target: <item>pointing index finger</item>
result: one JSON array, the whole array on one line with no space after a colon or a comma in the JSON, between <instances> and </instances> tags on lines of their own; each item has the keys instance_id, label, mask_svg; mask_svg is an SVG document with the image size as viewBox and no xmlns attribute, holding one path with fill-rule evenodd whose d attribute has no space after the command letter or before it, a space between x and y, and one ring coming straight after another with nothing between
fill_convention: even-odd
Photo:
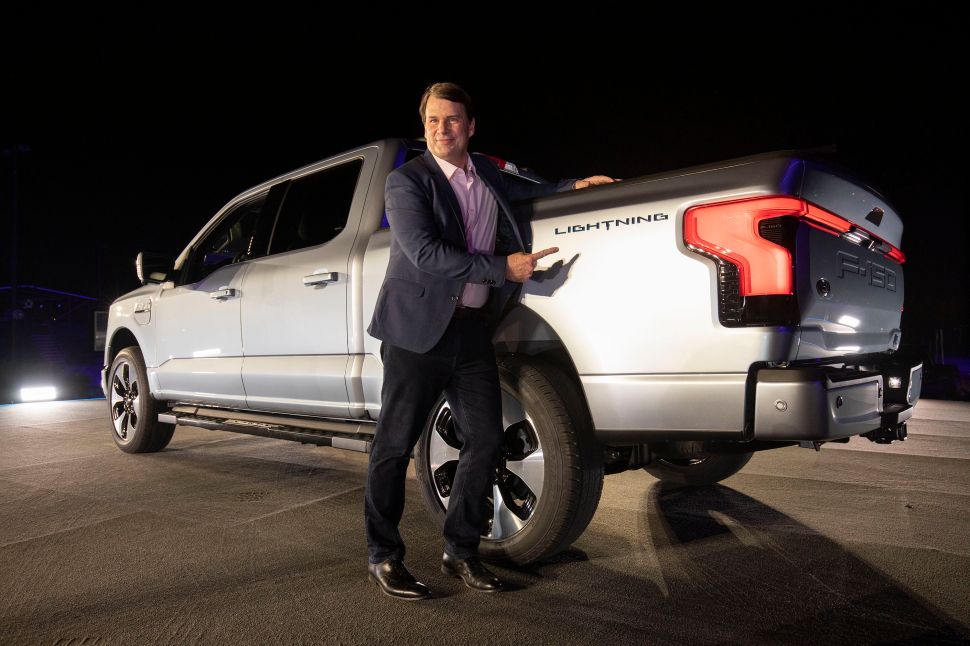
<instances>
[{"instance_id":1,"label":"pointing index finger","mask_svg":"<svg viewBox=\"0 0 970 646\"><path fill-rule=\"evenodd\" d=\"M547 256L558 252L560 248L556 247L551 247L531 254L532 258L536 260L543 258Z\"/></svg>"}]
</instances>

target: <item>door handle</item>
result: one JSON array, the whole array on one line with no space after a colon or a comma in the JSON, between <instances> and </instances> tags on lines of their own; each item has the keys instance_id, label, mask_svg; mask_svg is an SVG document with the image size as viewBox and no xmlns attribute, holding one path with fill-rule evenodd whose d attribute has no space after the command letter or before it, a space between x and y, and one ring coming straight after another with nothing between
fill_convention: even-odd
<instances>
[{"instance_id":1,"label":"door handle","mask_svg":"<svg viewBox=\"0 0 970 646\"><path fill-rule=\"evenodd\" d=\"M225 300L231 298L237 297L237 290L234 288L223 288L209 293L210 298L217 300Z\"/></svg>"},{"instance_id":2,"label":"door handle","mask_svg":"<svg viewBox=\"0 0 970 646\"><path fill-rule=\"evenodd\" d=\"M339 278L338 272L319 272L303 277L303 284L306 286L314 286L316 285L333 283L337 282Z\"/></svg>"}]
</instances>

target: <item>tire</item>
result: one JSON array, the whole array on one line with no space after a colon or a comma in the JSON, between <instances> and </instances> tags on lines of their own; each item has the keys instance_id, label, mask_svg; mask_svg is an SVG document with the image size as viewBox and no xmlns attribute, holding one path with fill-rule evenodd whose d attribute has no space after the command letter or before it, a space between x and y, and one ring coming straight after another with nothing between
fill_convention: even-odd
<instances>
[{"instance_id":1,"label":"tire","mask_svg":"<svg viewBox=\"0 0 970 646\"><path fill-rule=\"evenodd\" d=\"M678 459L666 458L661 458L642 468L661 481L663 484L682 487L695 487L711 485L727 478L741 470L751 459L753 452L739 453L710 454L689 458Z\"/></svg>"},{"instance_id":2,"label":"tire","mask_svg":"<svg viewBox=\"0 0 970 646\"><path fill-rule=\"evenodd\" d=\"M490 512L479 549L482 558L526 564L548 557L569 546L587 527L598 505L603 483L602 449L595 440L591 421L578 388L560 371L550 364L531 358L506 357L499 361L505 440L489 502ZM443 396L433 410L416 449L416 469L426 505L440 527L444 524L450 483L455 473L460 445L456 438L451 411ZM497 514L494 500L500 501Z\"/></svg>"},{"instance_id":3,"label":"tire","mask_svg":"<svg viewBox=\"0 0 970 646\"><path fill-rule=\"evenodd\" d=\"M152 398L143 356L137 345L122 349L116 356L108 373L108 409L114 441L121 450L128 453L144 453L160 451L167 446L173 435L175 425L158 422L157 416L162 407Z\"/></svg>"}]
</instances>

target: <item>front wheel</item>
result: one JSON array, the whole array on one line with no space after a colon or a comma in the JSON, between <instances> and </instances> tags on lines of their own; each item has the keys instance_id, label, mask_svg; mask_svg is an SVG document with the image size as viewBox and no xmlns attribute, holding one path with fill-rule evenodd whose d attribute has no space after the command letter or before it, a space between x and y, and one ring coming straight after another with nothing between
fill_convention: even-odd
<instances>
[{"instance_id":1,"label":"front wheel","mask_svg":"<svg viewBox=\"0 0 970 646\"><path fill-rule=\"evenodd\" d=\"M109 371L108 396L109 414L115 443L123 452L134 453L156 452L165 448L173 436L175 425L158 422L157 416L160 408L151 395L148 383L147 371L142 353L136 345L122 349L116 356Z\"/></svg>"},{"instance_id":2,"label":"front wheel","mask_svg":"<svg viewBox=\"0 0 970 646\"><path fill-rule=\"evenodd\" d=\"M597 507L603 483L602 452L593 435L592 424L584 407L575 403L583 400L574 383L551 364L530 358L509 357L499 361L504 439L488 502L491 512L484 528L479 550L483 557L526 564L551 555L568 546L586 529ZM434 408L416 450L416 469L426 504L439 526L443 526L461 446L455 430L455 421L447 401L443 396Z\"/></svg>"}]
</instances>

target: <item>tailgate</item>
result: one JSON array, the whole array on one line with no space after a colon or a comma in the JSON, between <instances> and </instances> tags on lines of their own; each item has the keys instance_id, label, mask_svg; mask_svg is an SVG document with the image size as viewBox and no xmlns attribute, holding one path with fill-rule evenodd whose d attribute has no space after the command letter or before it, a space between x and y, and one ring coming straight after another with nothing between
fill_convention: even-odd
<instances>
[{"instance_id":1,"label":"tailgate","mask_svg":"<svg viewBox=\"0 0 970 646\"><path fill-rule=\"evenodd\" d=\"M806 162L802 178L801 197L858 227L840 235L802 221L796 232L795 281L802 333L797 359L808 359L847 354L882 352L898 348L901 336L900 324L904 293L903 266L887 254L887 242L898 249L902 235L902 221L892 208L873 191L858 183Z\"/></svg>"},{"instance_id":2,"label":"tailgate","mask_svg":"<svg viewBox=\"0 0 970 646\"><path fill-rule=\"evenodd\" d=\"M801 178L800 197L843 218L899 249L903 230L902 222L895 210L877 192L854 180L835 174L832 170L805 160Z\"/></svg>"}]
</instances>

